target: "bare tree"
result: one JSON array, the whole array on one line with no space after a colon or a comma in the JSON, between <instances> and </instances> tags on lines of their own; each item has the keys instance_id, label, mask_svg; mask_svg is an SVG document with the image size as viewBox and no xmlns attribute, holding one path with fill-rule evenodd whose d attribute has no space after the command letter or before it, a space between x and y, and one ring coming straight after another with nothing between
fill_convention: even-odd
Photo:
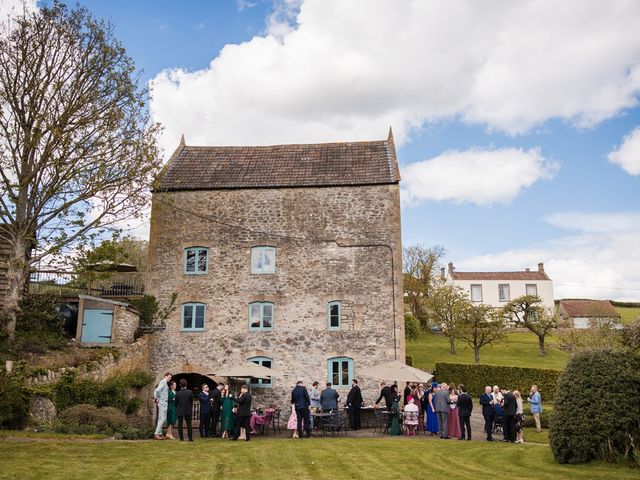
<instances>
[{"instance_id":1,"label":"bare tree","mask_svg":"<svg viewBox=\"0 0 640 480\"><path fill-rule=\"evenodd\" d=\"M480 350L485 346L503 339L506 333L506 325L503 316L497 311L490 306L483 304L472 305L464 309L460 312L457 332L458 338L462 340L474 349L474 359L476 364L480 364Z\"/></svg>"},{"instance_id":2,"label":"bare tree","mask_svg":"<svg viewBox=\"0 0 640 480\"><path fill-rule=\"evenodd\" d=\"M428 324L426 301L438 283L440 261L445 254L445 250L443 246L426 247L419 245L413 245L403 249L403 256L404 292L410 307L412 313L420 322L423 328Z\"/></svg>"},{"instance_id":3,"label":"bare tree","mask_svg":"<svg viewBox=\"0 0 640 480\"><path fill-rule=\"evenodd\" d=\"M7 270L8 285L3 306L5 326L11 338L14 334L19 303L24 294L30 266L53 254L59 253L72 244L100 235L123 220L137 216L148 201L147 191L160 163L155 141L159 128L150 124L145 106L148 93L138 85L134 64L114 35L112 26L96 20L82 7L71 10L56 0L51 7L23 13L0 33L0 227L10 249Z\"/></svg>"},{"instance_id":4,"label":"bare tree","mask_svg":"<svg viewBox=\"0 0 640 480\"><path fill-rule=\"evenodd\" d=\"M451 285L441 285L433 289L431 295L427 300L428 312L430 320L440 326L445 334L449 337L450 349L450 354L456 354L455 345L459 316L463 311L471 306L468 296L462 288Z\"/></svg>"},{"instance_id":5,"label":"bare tree","mask_svg":"<svg viewBox=\"0 0 640 480\"><path fill-rule=\"evenodd\" d=\"M525 327L538 337L539 345L539 356L545 356L545 340L546 336L551 330L557 326L557 318L555 314L542 306L542 299L535 295L523 295L509 302L503 309L503 314L512 318L516 325Z\"/></svg>"}]
</instances>

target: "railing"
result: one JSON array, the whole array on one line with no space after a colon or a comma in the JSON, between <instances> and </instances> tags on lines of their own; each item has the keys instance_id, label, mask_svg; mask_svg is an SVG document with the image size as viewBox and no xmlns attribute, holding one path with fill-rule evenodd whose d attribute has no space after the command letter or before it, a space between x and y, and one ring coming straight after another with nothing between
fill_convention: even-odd
<instances>
[{"instance_id":1,"label":"railing","mask_svg":"<svg viewBox=\"0 0 640 480\"><path fill-rule=\"evenodd\" d=\"M29 292L33 294L47 294L59 296L75 296L82 294L104 297L126 297L143 295L145 288L144 273L138 272L76 272L49 270L41 270L30 273Z\"/></svg>"}]
</instances>

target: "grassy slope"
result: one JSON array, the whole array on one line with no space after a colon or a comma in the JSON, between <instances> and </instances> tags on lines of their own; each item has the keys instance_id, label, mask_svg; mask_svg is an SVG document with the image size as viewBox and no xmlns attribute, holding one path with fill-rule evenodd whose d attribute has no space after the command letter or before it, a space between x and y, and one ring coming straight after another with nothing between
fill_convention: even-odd
<instances>
[{"instance_id":1,"label":"grassy slope","mask_svg":"<svg viewBox=\"0 0 640 480\"><path fill-rule=\"evenodd\" d=\"M564 369L569 355L555 347L553 335L546 338L546 357L539 357L537 337L530 333L510 333L507 340L499 344L489 345L480 350L480 360L482 364L505 365L528 367ZM447 338L442 335L425 334L415 341L408 341L406 350L407 354L413 356L414 366L428 370L432 370L436 362L467 363L474 363L473 350L461 342L456 342L457 355L449 354L449 343Z\"/></svg>"},{"instance_id":2,"label":"grassy slope","mask_svg":"<svg viewBox=\"0 0 640 480\"><path fill-rule=\"evenodd\" d=\"M615 307L617 312L621 315L621 321L623 324L627 324L640 317L640 308L634 307Z\"/></svg>"},{"instance_id":3,"label":"grassy slope","mask_svg":"<svg viewBox=\"0 0 640 480\"><path fill-rule=\"evenodd\" d=\"M132 442L84 443L64 441L49 441L34 443L0 442L0 456L3 460L0 479L25 479L45 478L49 480L140 478L171 479L179 478L272 479L288 478L321 480L325 479L400 478L405 475L399 466L404 465L414 472L429 472L429 476L455 476L456 480L476 479L491 472L497 472L501 478L525 478L535 474L536 480L565 478L580 479L614 478L618 480L637 479L638 470L616 465L593 464L579 466L559 465L554 462L548 447L534 444L510 445L499 443L444 441L424 438L386 438L368 439L314 439L310 440L258 439L251 442L230 442L221 440L186 442Z\"/></svg>"}]
</instances>

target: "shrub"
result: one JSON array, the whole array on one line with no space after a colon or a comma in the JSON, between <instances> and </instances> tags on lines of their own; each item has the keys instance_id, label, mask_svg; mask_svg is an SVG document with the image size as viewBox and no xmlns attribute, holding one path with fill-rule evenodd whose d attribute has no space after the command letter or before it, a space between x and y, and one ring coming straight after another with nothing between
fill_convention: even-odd
<instances>
[{"instance_id":1,"label":"shrub","mask_svg":"<svg viewBox=\"0 0 640 480\"><path fill-rule=\"evenodd\" d=\"M438 381L464 383L471 395L477 397L484 392L484 387L488 385L503 385L520 390L525 397L533 383L537 385L544 400L550 400L555 396L558 379L562 372L561 370L527 368L504 366L440 363L436 364L436 373Z\"/></svg>"},{"instance_id":2,"label":"shrub","mask_svg":"<svg viewBox=\"0 0 640 480\"><path fill-rule=\"evenodd\" d=\"M16 343L14 347L14 352L43 354L49 349L60 350L68 344L63 331L63 320L56 307L57 303L56 297L47 295L27 295L20 303L20 310L18 314L16 328Z\"/></svg>"},{"instance_id":3,"label":"shrub","mask_svg":"<svg viewBox=\"0 0 640 480\"><path fill-rule=\"evenodd\" d=\"M640 444L640 358L627 353L610 349L580 352L571 357L566 369L559 381L552 419L550 435L550 445L555 459L560 463L586 463L594 460L615 461L619 455L631 460L634 455L634 447Z\"/></svg>"},{"instance_id":4,"label":"shrub","mask_svg":"<svg viewBox=\"0 0 640 480\"><path fill-rule=\"evenodd\" d=\"M89 404L81 404L66 409L59 415L55 430L61 433L92 434L102 434L112 436L118 439L138 439L151 437L152 429L139 417L128 417L118 410L112 407L99 408Z\"/></svg>"},{"instance_id":5,"label":"shrub","mask_svg":"<svg viewBox=\"0 0 640 480\"><path fill-rule=\"evenodd\" d=\"M418 338L421 332L421 327L420 323L416 317L409 313L404 315L405 331L405 339L414 339Z\"/></svg>"},{"instance_id":6,"label":"shrub","mask_svg":"<svg viewBox=\"0 0 640 480\"><path fill-rule=\"evenodd\" d=\"M15 428L19 429L24 428L28 420L29 408L29 396L28 392L25 388L22 376L18 374L8 374L3 371L0 375L0 428Z\"/></svg>"},{"instance_id":7,"label":"shrub","mask_svg":"<svg viewBox=\"0 0 640 480\"><path fill-rule=\"evenodd\" d=\"M623 345L633 350L640 350L640 317L631 323L624 326L622 333L622 341Z\"/></svg>"}]
</instances>

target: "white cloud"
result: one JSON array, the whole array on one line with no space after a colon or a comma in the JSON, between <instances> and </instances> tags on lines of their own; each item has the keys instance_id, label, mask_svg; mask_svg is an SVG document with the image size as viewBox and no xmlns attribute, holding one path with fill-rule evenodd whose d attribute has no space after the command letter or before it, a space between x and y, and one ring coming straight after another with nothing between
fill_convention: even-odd
<instances>
[{"instance_id":1,"label":"white cloud","mask_svg":"<svg viewBox=\"0 0 640 480\"><path fill-rule=\"evenodd\" d=\"M460 270L494 271L522 269L526 267L534 267L539 262L544 262L545 270L554 282L555 298L586 298L637 301L640 297L640 255L637 254L640 243L640 211L610 214L566 213L559 213L548 218L547 221L570 232L569 234L539 245L469 258L456 262L456 267Z\"/></svg>"},{"instance_id":2,"label":"white cloud","mask_svg":"<svg viewBox=\"0 0 640 480\"><path fill-rule=\"evenodd\" d=\"M431 159L411 164L402 170L402 201L404 206L413 206L427 200L444 201L452 201L458 203L474 203L480 205L489 205L493 203L508 203L522 191L540 179L550 178L557 169L557 165L542 156L539 149L524 150L512 148L500 149L473 149L465 151L451 150Z\"/></svg>"},{"instance_id":3,"label":"white cloud","mask_svg":"<svg viewBox=\"0 0 640 480\"><path fill-rule=\"evenodd\" d=\"M393 125L398 144L426 122L458 118L512 134L528 131L554 117L581 127L591 126L637 104L640 90L640 35L636 34L640 18L640 2L587 0L452 1L320 0L280 0L268 21L268 32L239 45L227 45L205 70L191 72L179 69L163 71L153 81L152 117L167 127L162 143L168 154L177 146L180 133L185 133L188 144L248 144L384 138L389 125Z\"/></svg>"},{"instance_id":4,"label":"white cloud","mask_svg":"<svg viewBox=\"0 0 640 480\"><path fill-rule=\"evenodd\" d=\"M624 138L623 143L617 148L608 154L608 159L613 163L618 165L628 173L632 175L640 175L640 126L639 126Z\"/></svg>"}]
</instances>

